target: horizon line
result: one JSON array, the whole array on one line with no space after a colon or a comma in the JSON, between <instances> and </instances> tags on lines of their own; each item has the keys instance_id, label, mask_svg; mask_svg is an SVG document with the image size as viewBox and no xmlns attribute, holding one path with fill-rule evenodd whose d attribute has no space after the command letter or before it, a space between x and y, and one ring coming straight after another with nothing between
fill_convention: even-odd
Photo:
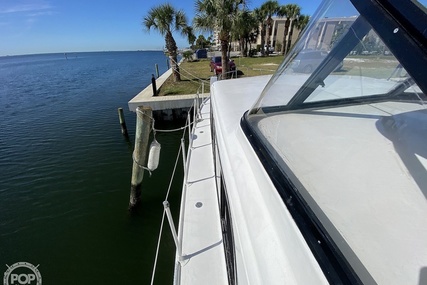
<instances>
[{"instance_id":1,"label":"horizon line","mask_svg":"<svg viewBox=\"0 0 427 285\"><path fill-rule=\"evenodd\" d=\"M163 51L163 49L139 49L135 50L105 50L85 51L75 51L55 52L48 52L32 53L12 54L0 55L0 57L5 57L22 56L39 55L58 54L66 54L85 53L95 53L100 52L98 53L105 52L130 52L149 51Z\"/></svg>"}]
</instances>

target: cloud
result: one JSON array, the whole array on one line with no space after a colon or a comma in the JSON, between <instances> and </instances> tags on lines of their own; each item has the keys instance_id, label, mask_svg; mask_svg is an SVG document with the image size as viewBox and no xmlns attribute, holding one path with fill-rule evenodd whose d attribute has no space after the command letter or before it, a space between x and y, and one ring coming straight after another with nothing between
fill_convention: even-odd
<instances>
[{"instance_id":1,"label":"cloud","mask_svg":"<svg viewBox=\"0 0 427 285\"><path fill-rule=\"evenodd\" d=\"M39 12L35 12L27 14L27 16L32 17L47 16L53 15L55 13L52 11L41 11Z\"/></svg>"},{"instance_id":2,"label":"cloud","mask_svg":"<svg viewBox=\"0 0 427 285\"><path fill-rule=\"evenodd\" d=\"M15 36L19 35L28 31L32 29L35 24L43 17L49 16L55 14L54 7L50 3L45 0L0 0L0 19L3 24L0 27L1 28L12 27L14 28L8 32Z\"/></svg>"},{"instance_id":3,"label":"cloud","mask_svg":"<svg viewBox=\"0 0 427 285\"><path fill-rule=\"evenodd\" d=\"M0 0L0 17L7 21L12 25L19 26L18 22L19 23L25 23L27 28L31 28L35 22L37 22L40 17L49 16L55 14L54 8L50 3L45 0Z\"/></svg>"},{"instance_id":4,"label":"cloud","mask_svg":"<svg viewBox=\"0 0 427 285\"><path fill-rule=\"evenodd\" d=\"M53 8L50 4L44 1L24 1L20 3L9 3L12 5L8 5L7 3L0 4L0 14L25 13L32 12L34 13L41 12L47 12L52 10Z\"/></svg>"}]
</instances>

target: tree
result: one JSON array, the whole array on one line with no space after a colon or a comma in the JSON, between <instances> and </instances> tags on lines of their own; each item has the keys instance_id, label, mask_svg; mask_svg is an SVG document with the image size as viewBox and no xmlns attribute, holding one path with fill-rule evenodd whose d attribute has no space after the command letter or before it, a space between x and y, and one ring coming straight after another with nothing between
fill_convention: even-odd
<instances>
[{"instance_id":1,"label":"tree","mask_svg":"<svg viewBox=\"0 0 427 285\"><path fill-rule=\"evenodd\" d=\"M209 47L211 44L210 40L207 40L203 35L199 35L196 41L196 48L202 49L205 48Z\"/></svg>"},{"instance_id":2,"label":"tree","mask_svg":"<svg viewBox=\"0 0 427 285\"><path fill-rule=\"evenodd\" d=\"M253 34L258 28L258 22L253 13L246 9L238 11L234 27L232 31L232 38L239 40L240 47L241 53L242 51L243 56L248 57L248 43L250 44L252 42Z\"/></svg>"},{"instance_id":3,"label":"tree","mask_svg":"<svg viewBox=\"0 0 427 285\"><path fill-rule=\"evenodd\" d=\"M191 50L186 50L188 51L184 51L183 54L183 58L187 61L192 61L193 59L193 51Z\"/></svg>"},{"instance_id":4,"label":"tree","mask_svg":"<svg viewBox=\"0 0 427 285\"><path fill-rule=\"evenodd\" d=\"M227 57L228 46L231 36L231 32L236 20L237 12L240 6L244 6L244 1L240 0L196 0L196 14L193 21L194 26L204 31L213 31L216 27L219 31L218 37L221 43L222 63L222 77L226 78L229 69Z\"/></svg>"},{"instance_id":5,"label":"tree","mask_svg":"<svg viewBox=\"0 0 427 285\"><path fill-rule=\"evenodd\" d=\"M282 17L286 17L284 35L283 41L282 52L285 55L289 52L291 45L292 38L295 21L297 20L300 14L301 8L296 4L288 4L280 7L280 9L278 13L278 15Z\"/></svg>"},{"instance_id":6,"label":"tree","mask_svg":"<svg viewBox=\"0 0 427 285\"><path fill-rule=\"evenodd\" d=\"M267 47L266 52L267 50L267 56L269 53L269 49L271 45L271 41L270 41L272 30L272 17L278 13L280 7L279 3L275 0L269 0L267 1L261 5L260 9L263 11L266 16L265 22L266 30L266 38L267 36L266 43ZM262 45L262 48L264 48L264 45Z\"/></svg>"},{"instance_id":7,"label":"tree","mask_svg":"<svg viewBox=\"0 0 427 285\"><path fill-rule=\"evenodd\" d=\"M310 19L310 16L301 14L298 18L298 21L296 21L295 28L297 28L299 31L298 37L305 28L307 26Z\"/></svg>"},{"instance_id":8,"label":"tree","mask_svg":"<svg viewBox=\"0 0 427 285\"><path fill-rule=\"evenodd\" d=\"M193 28L190 26L188 26L183 29L183 33L187 35L188 42L190 45L190 47L193 47L194 45L195 40L196 42L196 37L193 32Z\"/></svg>"},{"instance_id":9,"label":"tree","mask_svg":"<svg viewBox=\"0 0 427 285\"><path fill-rule=\"evenodd\" d=\"M254 11L255 18L256 18L258 22L261 26L260 37L261 35L261 55L264 56L265 52L264 46L265 44L266 26L266 21L267 15L266 11L259 8L255 8Z\"/></svg>"},{"instance_id":10,"label":"tree","mask_svg":"<svg viewBox=\"0 0 427 285\"><path fill-rule=\"evenodd\" d=\"M173 71L173 80L176 82L181 80L180 76L179 67L177 63L177 45L172 33L178 31L184 36L189 36L189 32L193 30L188 28L186 16L182 10L177 10L170 4L167 3L151 8L148 13L144 18L142 24L148 32L152 29L157 30L161 35L165 37L166 48L168 52L171 66Z\"/></svg>"}]
</instances>

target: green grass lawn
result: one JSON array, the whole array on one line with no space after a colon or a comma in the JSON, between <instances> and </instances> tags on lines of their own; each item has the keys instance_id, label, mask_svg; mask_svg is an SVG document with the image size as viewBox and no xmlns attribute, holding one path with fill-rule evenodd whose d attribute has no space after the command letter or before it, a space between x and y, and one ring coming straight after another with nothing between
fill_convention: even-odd
<instances>
[{"instance_id":1,"label":"green grass lawn","mask_svg":"<svg viewBox=\"0 0 427 285\"><path fill-rule=\"evenodd\" d=\"M209 65L210 59L202 59L204 60L188 62L186 61L180 65L181 81L179 82L173 82L172 77L168 78L164 84L160 88L159 96L190 94L195 94L199 90L200 94L202 91L202 82L204 82L204 92L209 94L209 85L210 77L215 75L210 70ZM283 60L283 56L277 56L246 58L241 57L237 58L232 58L235 62L238 72L238 77L249 77L269 74L273 74L279 65Z\"/></svg>"},{"instance_id":2,"label":"green grass lawn","mask_svg":"<svg viewBox=\"0 0 427 285\"><path fill-rule=\"evenodd\" d=\"M190 62L183 62L180 66L181 77L182 81L174 83L171 76L160 88L160 96L187 94L195 94L199 89L199 93L202 93L202 82L204 82L204 92L209 94L209 81L211 76L214 76L214 73L210 71L209 65L210 59ZM334 73L340 75L352 75L387 79L395 69L398 64L396 60L390 57L377 57L356 56L345 59L343 68ZM283 56L271 56L267 57L245 57L233 58L238 71L238 77L249 77L262 75L273 74L284 59Z\"/></svg>"},{"instance_id":3,"label":"green grass lawn","mask_svg":"<svg viewBox=\"0 0 427 285\"><path fill-rule=\"evenodd\" d=\"M363 56L356 56L354 57L348 57L344 62L343 68L338 74L352 75L359 76L370 77L380 79L386 79L390 77L398 65L398 62L394 58L381 56L377 57Z\"/></svg>"}]
</instances>

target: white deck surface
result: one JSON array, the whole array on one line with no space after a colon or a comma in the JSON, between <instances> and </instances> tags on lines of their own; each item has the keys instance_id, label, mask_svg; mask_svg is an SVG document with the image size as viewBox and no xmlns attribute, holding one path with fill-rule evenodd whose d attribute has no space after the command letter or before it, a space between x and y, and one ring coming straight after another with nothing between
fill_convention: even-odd
<instances>
[{"instance_id":1,"label":"white deck surface","mask_svg":"<svg viewBox=\"0 0 427 285\"><path fill-rule=\"evenodd\" d=\"M427 130L427 112L420 104L394 103L389 102L321 110L301 113L280 114L262 119L258 123L259 128L283 160L283 169L290 169L292 180L321 221L365 284L370 284L374 281L379 284L424 284L427 265L427 156L426 152Z\"/></svg>"},{"instance_id":2,"label":"white deck surface","mask_svg":"<svg viewBox=\"0 0 427 285\"><path fill-rule=\"evenodd\" d=\"M194 131L192 144L188 153L189 160L187 182L187 187L184 191L181 205L180 232L179 234L182 239L183 245L183 260L180 267L180 284L228 284L221 227L220 223L219 206L215 183L211 138L210 121L210 105L208 100L201 112L202 120L197 121Z\"/></svg>"},{"instance_id":3,"label":"white deck surface","mask_svg":"<svg viewBox=\"0 0 427 285\"><path fill-rule=\"evenodd\" d=\"M271 285L296 284L329 284L287 209L265 170L243 132L240 126L240 121L245 111L251 108L271 76L262 76L220 81L211 85L211 107L215 116L215 124L223 174L229 199L236 255L236 272L238 284L266 284Z\"/></svg>"}]
</instances>

